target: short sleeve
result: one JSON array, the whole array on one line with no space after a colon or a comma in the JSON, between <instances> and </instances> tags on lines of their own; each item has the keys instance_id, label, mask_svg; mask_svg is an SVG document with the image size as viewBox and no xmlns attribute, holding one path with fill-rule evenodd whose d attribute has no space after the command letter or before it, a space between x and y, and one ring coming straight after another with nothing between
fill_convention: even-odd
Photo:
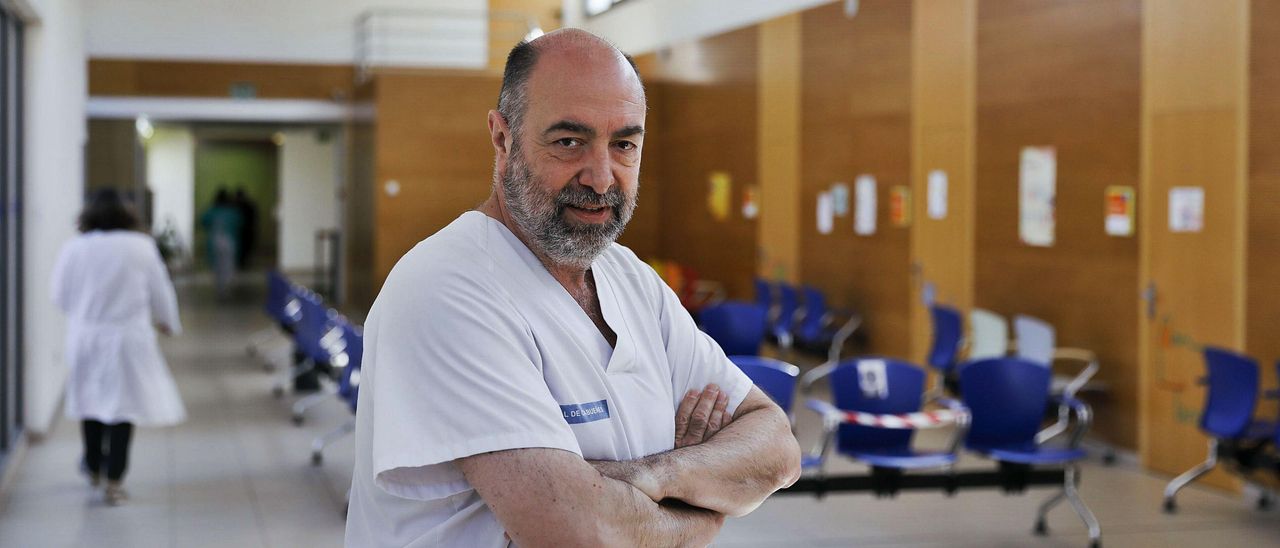
<instances>
[{"instance_id":1,"label":"short sleeve","mask_svg":"<svg viewBox=\"0 0 1280 548\"><path fill-rule=\"evenodd\" d=\"M751 390L753 383L740 369L729 360L719 345L709 336L698 328L686 309L682 306L674 292L653 273L661 298L660 320L668 358L672 369L673 405L678 406L680 400L688 390L702 390L707 384L716 383L729 397L727 410L731 415Z\"/></svg>"},{"instance_id":2,"label":"short sleeve","mask_svg":"<svg viewBox=\"0 0 1280 548\"><path fill-rule=\"evenodd\" d=\"M361 397L372 397L372 420L372 460L375 484L392 495L417 500L436 500L471 488L452 461L475 454L522 448L555 448L581 454L578 443L541 375L538 351L530 330L490 278L454 270L423 273L412 260L397 267L387 281L372 312L366 350L367 383Z\"/></svg>"}]
</instances>

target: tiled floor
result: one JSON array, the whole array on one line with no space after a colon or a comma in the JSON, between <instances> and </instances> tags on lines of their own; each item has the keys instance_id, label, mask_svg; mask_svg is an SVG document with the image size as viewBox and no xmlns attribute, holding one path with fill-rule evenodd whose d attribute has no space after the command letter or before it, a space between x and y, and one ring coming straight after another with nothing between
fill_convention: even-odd
<instances>
[{"instance_id":1,"label":"tiled floor","mask_svg":"<svg viewBox=\"0 0 1280 548\"><path fill-rule=\"evenodd\" d=\"M133 498L122 507L105 507L76 472L80 451L77 425L62 419L46 440L30 448L0 500L0 547L322 547L342 545L344 499L352 462L350 436L329 447L321 467L309 465L310 439L348 420L347 410L336 402L311 409L302 428L290 425L289 397L279 400L271 397L272 376L244 352L247 336L268 325L258 306L261 291L246 287L234 303L216 303L207 288L186 286L181 290L186 333L163 344L189 410L190 420L175 428L138 430L127 484ZM1036 505L1051 492L1038 488L1023 496L1004 496L994 491L965 491L953 498L931 493L911 493L883 500L866 495L832 495L820 501L804 496L775 496L750 516L729 521L716 544L736 547L865 546L1080 547L1088 544L1084 528L1067 506L1059 507L1050 517L1051 536L1041 539L1030 534ZM1241 499L1194 487L1180 495L1180 513L1171 517L1160 512L1160 492L1167 479L1123 465L1108 467L1090 463L1083 472L1082 495L1101 520L1106 546L1280 546L1280 511L1258 512ZM799 410L799 436L807 449L818 427L810 414ZM838 462L833 471L854 471L858 467ZM983 467L982 461L966 460L964 467Z\"/></svg>"}]
</instances>

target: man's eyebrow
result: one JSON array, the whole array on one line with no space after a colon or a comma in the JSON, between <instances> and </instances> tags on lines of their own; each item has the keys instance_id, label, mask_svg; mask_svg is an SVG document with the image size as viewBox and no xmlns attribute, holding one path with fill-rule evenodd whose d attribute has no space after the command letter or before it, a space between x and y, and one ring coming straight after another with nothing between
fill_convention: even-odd
<instances>
[{"instance_id":1,"label":"man's eyebrow","mask_svg":"<svg viewBox=\"0 0 1280 548\"><path fill-rule=\"evenodd\" d=\"M630 125L632 126L627 126L616 131L612 134L612 138L616 139L640 135L644 135L644 127L637 125Z\"/></svg>"},{"instance_id":2,"label":"man's eyebrow","mask_svg":"<svg viewBox=\"0 0 1280 548\"><path fill-rule=\"evenodd\" d=\"M559 131L563 131L581 134L589 137L593 137L597 134L594 129L582 123L569 120L562 120L553 124L542 132L544 136Z\"/></svg>"}]
</instances>

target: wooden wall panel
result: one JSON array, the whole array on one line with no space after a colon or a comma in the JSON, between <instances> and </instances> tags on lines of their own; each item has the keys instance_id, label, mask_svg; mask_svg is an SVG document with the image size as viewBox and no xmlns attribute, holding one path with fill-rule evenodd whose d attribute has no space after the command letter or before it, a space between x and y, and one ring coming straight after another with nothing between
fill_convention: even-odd
<instances>
[{"instance_id":1,"label":"wooden wall panel","mask_svg":"<svg viewBox=\"0 0 1280 548\"><path fill-rule=\"evenodd\" d=\"M801 18L797 13L762 22L759 27L757 127L760 209L757 230L758 259L756 271L758 275L786 280L797 284L805 279L800 266L800 147L803 140L800 116L802 78L800 66L802 51Z\"/></svg>"},{"instance_id":2,"label":"wooden wall panel","mask_svg":"<svg viewBox=\"0 0 1280 548\"><path fill-rule=\"evenodd\" d=\"M89 59L88 64L89 95L97 96L229 97L232 84L250 83L256 86L257 98L348 99L352 96L354 77L353 66L347 65L277 64L105 59Z\"/></svg>"},{"instance_id":3,"label":"wooden wall panel","mask_svg":"<svg viewBox=\"0 0 1280 548\"><path fill-rule=\"evenodd\" d=\"M732 298L752 297L751 277L756 268L756 222L743 219L739 210L744 187L757 183L757 30L753 27L674 47L658 56L654 80L647 85L660 88L661 109L649 111L650 124L656 119L660 127L658 172L646 177L647 184L660 186L661 255L695 268L703 278L723 282ZM733 207L729 219L720 222L712 218L707 208L708 178L713 171L725 171L732 177ZM702 63L686 63L689 58L701 59ZM646 139L646 150L652 141Z\"/></svg>"},{"instance_id":4,"label":"wooden wall panel","mask_svg":"<svg viewBox=\"0 0 1280 548\"><path fill-rule=\"evenodd\" d=\"M374 240L373 282L375 294L396 261L413 246L451 222L462 213L479 205L490 193L493 171L493 153L486 122L487 111L495 105L501 79L490 75L444 76L409 74L381 74L376 77L376 105L374 206L377 222ZM384 190L385 183L392 180L399 182L399 195L389 196Z\"/></svg>"},{"instance_id":5,"label":"wooden wall panel","mask_svg":"<svg viewBox=\"0 0 1280 548\"><path fill-rule=\"evenodd\" d=\"M915 0L913 4L912 34L912 164L913 226L910 237L913 281L910 305L912 358L922 362L930 344L931 331L928 311L922 306L924 281L933 284L937 301L967 310L973 299L974 207L974 134L976 38L976 0ZM933 219L927 215L927 176L934 170L942 170L948 177L945 218Z\"/></svg>"},{"instance_id":6,"label":"wooden wall panel","mask_svg":"<svg viewBox=\"0 0 1280 548\"><path fill-rule=\"evenodd\" d=\"M1247 283L1248 290L1246 348L1249 354L1260 360L1264 386L1277 387L1275 364L1280 358L1280 0L1253 0L1251 17L1250 50L1249 149ZM1276 405L1272 402L1262 406L1259 412L1274 417Z\"/></svg>"},{"instance_id":7,"label":"wooden wall panel","mask_svg":"<svg viewBox=\"0 0 1280 548\"><path fill-rule=\"evenodd\" d=\"M802 183L800 203L801 257L802 280L827 292L834 304L858 311L866 317L862 328L867 338L867 352L900 357L909 356L909 229L890 224L889 193L891 187L910 184L910 123L911 3L894 0L864 0L855 19L846 18L839 2L807 11L803 14ZM818 193L828 190L835 181L853 186L855 176L870 173L877 179L877 232L871 236L854 235L852 213L837 220L833 234L823 236L817 232L815 206Z\"/></svg>"},{"instance_id":8,"label":"wooden wall panel","mask_svg":"<svg viewBox=\"0 0 1280 548\"><path fill-rule=\"evenodd\" d=\"M1059 345L1086 348L1098 353L1101 366L1097 379L1109 385L1108 397L1091 399L1096 415L1092 433L1121 448L1137 449L1137 403L1138 239L1107 236L1104 230L1104 193L1109 185L1138 186L1139 159L1140 0L1011 0L980 3L978 17L975 305L1010 317L1023 312L1044 319L1057 327ZM1024 146L1053 146L1057 152L1056 240L1051 247L1033 247L1019 241L1019 157Z\"/></svg>"},{"instance_id":9,"label":"wooden wall panel","mask_svg":"<svg viewBox=\"0 0 1280 548\"><path fill-rule=\"evenodd\" d=\"M1146 206L1140 209L1140 280L1156 289L1152 315L1140 312L1140 451L1145 465L1164 473L1180 473L1205 457L1204 438L1194 421L1203 401L1203 390L1193 383L1204 372L1203 358L1194 346L1178 343L1182 340L1243 350L1245 338L1245 279L1248 92L1249 4L1246 0L1203 2L1192 0L1169 0L1144 3L1142 18L1142 189ZM1202 187L1204 192L1204 222L1202 231L1173 233L1169 226L1169 190L1175 186ZM1219 471L1205 479L1207 483L1230 487L1238 483ZM1183 383L1184 389L1171 388L1170 383Z\"/></svg>"}]
</instances>

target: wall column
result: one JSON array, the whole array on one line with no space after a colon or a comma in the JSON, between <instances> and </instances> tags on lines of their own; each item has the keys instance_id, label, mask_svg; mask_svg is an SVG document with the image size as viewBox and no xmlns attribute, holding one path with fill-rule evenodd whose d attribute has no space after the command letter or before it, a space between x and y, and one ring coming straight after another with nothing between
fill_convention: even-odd
<instances>
[{"instance_id":1,"label":"wall column","mask_svg":"<svg viewBox=\"0 0 1280 548\"><path fill-rule=\"evenodd\" d=\"M928 310L922 305L924 283L933 285L937 302L966 310L972 305L974 286L974 211L976 44L976 0L915 0L913 7L912 36L912 181L913 221L911 233L912 286L910 303L912 360L924 361L932 334ZM945 215L937 219L929 215L929 173L945 174Z\"/></svg>"},{"instance_id":2,"label":"wall column","mask_svg":"<svg viewBox=\"0 0 1280 548\"><path fill-rule=\"evenodd\" d=\"M760 208L758 235L757 273L767 278L780 278L794 283L802 281L800 266L800 180L801 14L797 13L766 21L760 25L758 67L758 116Z\"/></svg>"}]
</instances>

